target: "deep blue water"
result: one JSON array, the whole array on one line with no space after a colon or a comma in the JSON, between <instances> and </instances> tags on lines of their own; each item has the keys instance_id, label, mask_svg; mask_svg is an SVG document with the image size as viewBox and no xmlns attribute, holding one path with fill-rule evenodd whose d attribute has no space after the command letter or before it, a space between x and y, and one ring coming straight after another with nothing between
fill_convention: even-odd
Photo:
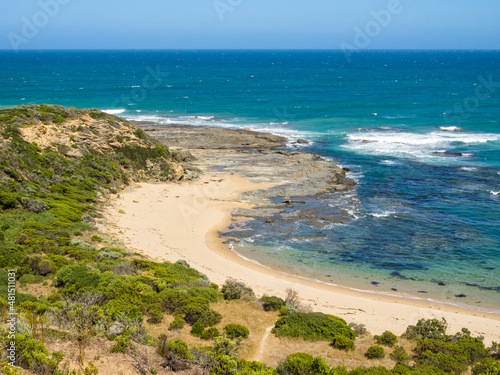
<instances>
[{"instance_id":1,"label":"deep blue water","mask_svg":"<svg viewBox=\"0 0 500 375\"><path fill-rule=\"evenodd\" d=\"M323 197L307 204L333 210L340 206L350 212L352 220L343 225L310 226L307 221L296 220L277 228L258 221L249 224L237 249L245 256L286 271L356 288L442 300L450 303L473 305L477 308L500 311L500 138L500 52L444 51L367 51L354 54L348 64L342 52L313 51L150 51L94 51L10 52L0 51L0 107L44 103L102 109L129 118L153 120L161 124L180 123L266 130L295 139L300 138L310 141L304 148L352 169L352 176L360 183L355 191L347 195Z\"/></svg>"}]
</instances>

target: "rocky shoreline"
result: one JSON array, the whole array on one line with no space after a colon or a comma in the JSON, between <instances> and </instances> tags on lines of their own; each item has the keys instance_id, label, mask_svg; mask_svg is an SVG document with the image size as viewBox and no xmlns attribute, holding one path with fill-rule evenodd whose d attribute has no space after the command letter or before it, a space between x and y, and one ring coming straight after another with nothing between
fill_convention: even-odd
<instances>
[{"instance_id":1,"label":"rocky shoreline","mask_svg":"<svg viewBox=\"0 0 500 375\"><path fill-rule=\"evenodd\" d=\"M322 196L328 197L334 195L348 194L356 186L356 182L348 176L349 170L316 155L298 150L305 141L300 140L294 144L287 145L288 139L268 133L245 130L238 130L180 125L171 125L167 127L156 126L151 123L136 123L148 134L177 152L182 164L186 171L185 180L195 179L204 174L216 175L238 174L257 183L263 182L275 184L272 188L244 193L245 198L255 206L251 209L239 209L233 212L233 216L265 220L268 224L281 220L292 220L299 218L310 220L311 224L319 227L326 223L346 223L351 216L344 208L338 210L327 207L304 205L305 201Z\"/></svg>"}]
</instances>

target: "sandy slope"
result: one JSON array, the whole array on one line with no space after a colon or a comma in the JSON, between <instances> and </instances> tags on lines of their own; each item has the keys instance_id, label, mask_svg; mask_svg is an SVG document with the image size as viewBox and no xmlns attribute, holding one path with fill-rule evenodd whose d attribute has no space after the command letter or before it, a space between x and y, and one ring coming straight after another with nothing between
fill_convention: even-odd
<instances>
[{"instance_id":1,"label":"sandy slope","mask_svg":"<svg viewBox=\"0 0 500 375\"><path fill-rule=\"evenodd\" d=\"M239 192L270 187L265 184L256 184L236 175L206 176L197 182L178 184L140 184L110 202L105 214L105 221L100 230L124 240L128 246L156 260L176 261L183 258L193 267L207 275L213 282L221 284L228 278L239 280L252 287L259 296L264 294L283 296L287 287L297 290L304 303L309 304L314 310L341 316L349 322L364 323L372 334L380 334L386 329L400 335L409 324L414 324L421 318L445 317L449 324L451 333L458 331L463 327L469 328L474 334L485 336L487 345L492 341L500 341L500 316L466 310L421 300L410 300L350 290L345 288L327 285L280 273L243 259L226 247L218 237L217 232L227 227L231 221L230 211L237 207L249 207L248 203L239 201Z\"/></svg>"}]
</instances>

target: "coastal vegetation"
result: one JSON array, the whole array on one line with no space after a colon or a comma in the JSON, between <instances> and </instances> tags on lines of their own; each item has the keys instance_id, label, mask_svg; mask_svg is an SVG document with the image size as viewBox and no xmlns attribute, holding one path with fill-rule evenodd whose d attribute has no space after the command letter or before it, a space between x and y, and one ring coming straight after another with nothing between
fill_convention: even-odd
<instances>
[{"instance_id":1,"label":"coastal vegetation","mask_svg":"<svg viewBox=\"0 0 500 375\"><path fill-rule=\"evenodd\" d=\"M131 373L161 374L167 371L207 371L211 374L305 375L310 374L461 374L470 371L473 375L500 374L500 346L485 347L482 337L473 337L466 328L456 334L448 334L446 320L420 320L400 338L388 331L379 336L371 337L361 324L351 324L339 317L312 311L301 303L298 294L292 290L286 291L283 299L276 296L256 297L251 288L236 280L228 280L221 286L214 284L204 275L182 260L174 263L152 261L128 249L119 239L107 237L97 230L101 206L110 194L117 194L133 181L170 181L182 179L182 168L175 152L168 149L125 120L94 110L81 110L57 106L37 105L0 111L0 309L2 318L0 372L4 374L106 374L103 359L108 356L117 362L132 358ZM248 349L249 342L256 342L260 328L244 320L258 313L264 322L273 321L272 334L283 345L287 342L302 343L301 351L281 357L279 365L273 367L254 361L257 353ZM364 367L347 368L331 359L348 355L362 357ZM324 358L307 352L310 343L324 343L330 355ZM16 293L9 299L9 274L13 271L16 281ZM9 351L11 342L15 343L14 366L10 366ZM13 308L17 314L14 326L8 322ZM387 366L375 362L383 358Z\"/></svg>"}]
</instances>

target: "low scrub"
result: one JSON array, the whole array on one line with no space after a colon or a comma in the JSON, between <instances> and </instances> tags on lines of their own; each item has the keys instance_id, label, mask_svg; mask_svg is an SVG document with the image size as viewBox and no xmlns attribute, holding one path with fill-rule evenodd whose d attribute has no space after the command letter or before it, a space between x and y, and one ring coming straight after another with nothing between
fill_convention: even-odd
<instances>
[{"instance_id":1,"label":"low scrub","mask_svg":"<svg viewBox=\"0 0 500 375\"><path fill-rule=\"evenodd\" d=\"M334 316L321 313L307 313L297 312L279 318L275 324L273 331L278 337L291 337L302 338L311 341L331 341L336 336L342 336L352 340L355 338L355 334L351 327L342 319Z\"/></svg>"}]
</instances>

